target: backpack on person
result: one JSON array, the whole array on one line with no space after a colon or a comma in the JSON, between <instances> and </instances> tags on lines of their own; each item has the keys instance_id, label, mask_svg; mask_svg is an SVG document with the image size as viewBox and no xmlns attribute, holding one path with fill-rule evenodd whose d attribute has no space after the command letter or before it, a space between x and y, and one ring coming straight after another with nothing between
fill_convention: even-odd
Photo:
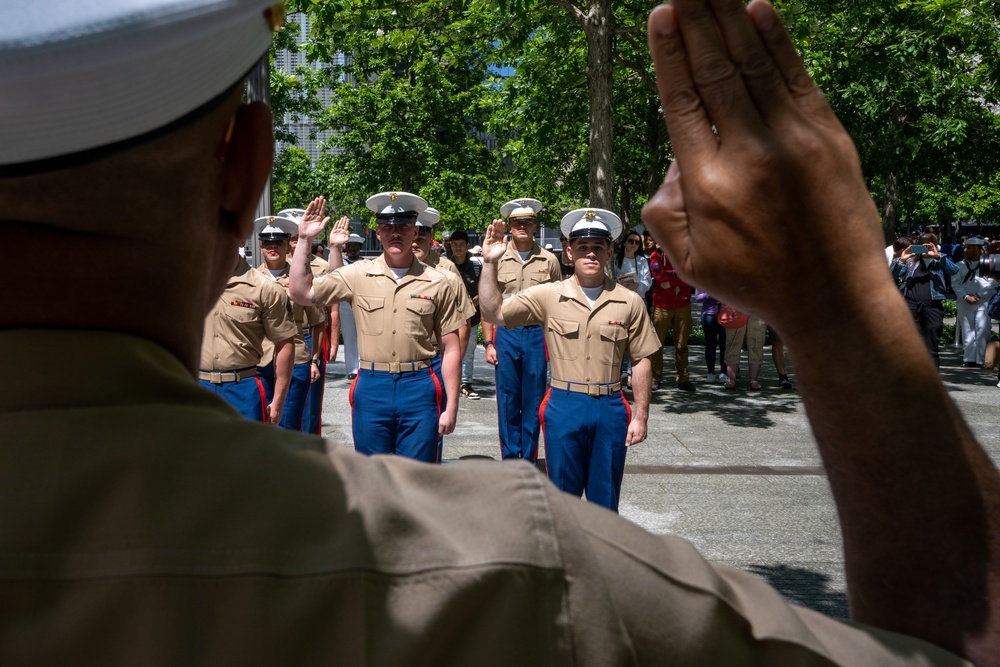
<instances>
[{"instance_id":1,"label":"backpack on person","mask_svg":"<svg viewBox=\"0 0 1000 667\"><path fill-rule=\"evenodd\" d=\"M987 307L987 313L990 318L1000 320L1000 287L994 290L994 291L989 300Z\"/></svg>"}]
</instances>

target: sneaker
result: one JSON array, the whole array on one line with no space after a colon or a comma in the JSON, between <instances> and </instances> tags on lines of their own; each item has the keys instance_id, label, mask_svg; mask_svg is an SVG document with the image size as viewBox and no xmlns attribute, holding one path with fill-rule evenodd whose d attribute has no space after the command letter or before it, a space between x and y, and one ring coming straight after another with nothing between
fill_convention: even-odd
<instances>
[{"instance_id":1,"label":"sneaker","mask_svg":"<svg viewBox=\"0 0 1000 667\"><path fill-rule=\"evenodd\" d=\"M463 384L461 387L461 395L470 400L480 400L480 395L474 391L471 384Z\"/></svg>"},{"instance_id":2,"label":"sneaker","mask_svg":"<svg viewBox=\"0 0 1000 667\"><path fill-rule=\"evenodd\" d=\"M708 373L706 377L707 384L708 383L712 383L716 381L716 375L713 373Z\"/></svg>"},{"instance_id":3,"label":"sneaker","mask_svg":"<svg viewBox=\"0 0 1000 667\"><path fill-rule=\"evenodd\" d=\"M792 383L788 379L787 375L780 375L778 382L778 386L782 389L792 389L793 387Z\"/></svg>"},{"instance_id":4,"label":"sneaker","mask_svg":"<svg viewBox=\"0 0 1000 667\"><path fill-rule=\"evenodd\" d=\"M660 383L661 382L653 380L651 386L651 390L654 391L658 391L660 388ZM1000 384L997 385L1000 386Z\"/></svg>"},{"instance_id":5,"label":"sneaker","mask_svg":"<svg viewBox=\"0 0 1000 667\"><path fill-rule=\"evenodd\" d=\"M347 375L347 379L352 380L357 377L358 373L355 371L353 371Z\"/></svg>"},{"instance_id":6,"label":"sneaker","mask_svg":"<svg viewBox=\"0 0 1000 667\"><path fill-rule=\"evenodd\" d=\"M695 391L695 387L689 380L678 384L676 389L684 391L691 392Z\"/></svg>"},{"instance_id":7,"label":"sneaker","mask_svg":"<svg viewBox=\"0 0 1000 667\"><path fill-rule=\"evenodd\" d=\"M728 375L724 373L719 373L716 378L716 382L719 383L724 383L728 381Z\"/></svg>"}]
</instances>

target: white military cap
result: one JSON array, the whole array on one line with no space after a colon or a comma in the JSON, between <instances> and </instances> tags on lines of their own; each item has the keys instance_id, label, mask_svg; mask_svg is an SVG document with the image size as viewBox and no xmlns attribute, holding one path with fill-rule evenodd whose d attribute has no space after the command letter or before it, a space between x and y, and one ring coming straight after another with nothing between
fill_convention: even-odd
<instances>
[{"instance_id":1,"label":"white military cap","mask_svg":"<svg viewBox=\"0 0 1000 667\"><path fill-rule=\"evenodd\" d=\"M500 212L502 217L514 219L516 218L529 217L534 218L543 207L542 203L538 199L525 198L510 201L503 205Z\"/></svg>"},{"instance_id":2,"label":"white military cap","mask_svg":"<svg viewBox=\"0 0 1000 667\"><path fill-rule=\"evenodd\" d=\"M440 214L438 210L432 207L428 207L418 216L416 224L419 227L432 227L440 221Z\"/></svg>"},{"instance_id":3,"label":"white military cap","mask_svg":"<svg viewBox=\"0 0 1000 667\"><path fill-rule=\"evenodd\" d=\"M586 208L572 211L566 214L562 219L560 228L562 235L571 241L576 238L604 238L610 241L615 241L621 235L622 225L619 216L608 210L596 208Z\"/></svg>"},{"instance_id":4,"label":"white military cap","mask_svg":"<svg viewBox=\"0 0 1000 667\"><path fill-rule=\"evenodd\" d=\"M353 243L364 244L365 239L361 236L355 233L350 233L347 243Z\"/></svg>"},{"instance_id":5,"label":"white military cap","mask_svg":"<svg viewBox=\"0 0 1000 667\"><path fill-rule=\"evenodd\" d=\"M415 194L403 192L384 192L369 197L366 202L366 206L376 214L376 221L385 224L406 224L415 223L419 214L427 208L427 201Z\"/></svg>"},{"instance_id":6,"label":"white military cap","mask_svg":"<svg viewBox=\"0 0 1000 667\"><path fill-rule=\"evenodd\" d=\"M0 30L0 173L25 173L79 163L132 145L202 109L242 80L269 47L272 32L284 22L283 4L269 0L21 0L4 4ZM74 155L74 160L39 162Z\"/></svg>"},{"instance_id":7,"label":"white military cap","mask_svg":"<svg viewBox=\"0 0 1000 667\"><path fill-rule=\"evenodd\" d=\"M280 210L276 215L293 221L298 225L306 213L305 209L294 208Z\"/></svg>"},{"instance_id":8,"label":"white military cap","mask_svg":"<svg viewBox=\"0 0 1000 667\"><path fill-rule=\"evenodd\" d=\"M966 239L965 246L982 246L986 243L981 239L977 237L973 237Z\"/></svg>"},{"instance_id":9,"label":"white military cap","mask_svg":"<svg viewBox=\"0 0 1000 667\"><path fill-rule=\"evenodd\" d=\"M288 218L277 216L265 216L255 220L254 229L260 240L264 241L273 240L284 240L289 238L298 234L298 226L294 221Z\"/></svg>"}]
</instances>

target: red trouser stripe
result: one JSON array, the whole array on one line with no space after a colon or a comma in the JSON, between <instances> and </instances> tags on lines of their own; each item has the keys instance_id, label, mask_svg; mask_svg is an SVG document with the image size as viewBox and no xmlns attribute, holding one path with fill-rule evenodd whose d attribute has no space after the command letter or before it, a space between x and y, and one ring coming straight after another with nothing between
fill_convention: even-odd
<instances>
[{"instance_id":1,"label":"red trouser stripe","mask_svg":"<svg viewBox=\"0 0 1000 667\"><path fill-rule=\"evenodd\" d=\"M548 477L548 463L546 454L547 440L545 433L546 429L545 425L544 412L551 393L551 387L548 387L539 408L539 418L542 435L541 453L543 458L546 458L546 476Z\"/></svg>"},{"instance_id":2,"label":"red trouser stripe","mask_svg":"<svg viewBox=\"0 0 1000 667\"><path fill-rule=\"evenodd\" d=\"M268 422L267 407L267 400L265 388L260 378L255 376L254 379L257 385L261 401L261 407L262 421L266 423Z\"/></svg>"}]
</instances>

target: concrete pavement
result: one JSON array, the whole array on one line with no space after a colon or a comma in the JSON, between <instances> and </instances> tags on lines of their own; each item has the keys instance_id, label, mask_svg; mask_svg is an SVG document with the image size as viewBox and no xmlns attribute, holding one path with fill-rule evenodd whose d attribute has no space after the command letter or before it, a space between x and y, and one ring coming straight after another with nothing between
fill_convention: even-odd
<instances>
[{"instance_id":1,"label":"concrete pavement","mask_svg":"<svg viewBox=\"0 0 1000 667\"><path fill-rule=\"evenodd\" d=\"M692 541L708 561L743 568L768 580L789 599L836 617L846 617L847 611L841 540L833 502L798 392L779 390L767 349L761 380L765 390L755 394L747 391L745 356L739 390L727 392L721 384L706 384L702 347L691 347L690 365L697 392L678 392L671 382L653 396L646 442L629 449L620 515L654 533L673 533ZM996 372L962 368L960 350L943 345L941 376L949 391L994 461L1000 462L1000 397ZM478 402L461 398L456 433L445 438L443 456L448 461L470 456L499 458L493 373L479 347L476 358L475 387L482 397ZM352 447L348 388L342 360L328 367L323 418L323 434L340 446ZM665 373L673 370L672 349L665 352ZM865 410L864 387L858 387L858 410ZM941 417L913 414L915 428L922 419ZM794 359L787 359L791 378L794 384ZM901 424L900 437L905 437L906 424Z\"/></svg>"}]
</instances>

